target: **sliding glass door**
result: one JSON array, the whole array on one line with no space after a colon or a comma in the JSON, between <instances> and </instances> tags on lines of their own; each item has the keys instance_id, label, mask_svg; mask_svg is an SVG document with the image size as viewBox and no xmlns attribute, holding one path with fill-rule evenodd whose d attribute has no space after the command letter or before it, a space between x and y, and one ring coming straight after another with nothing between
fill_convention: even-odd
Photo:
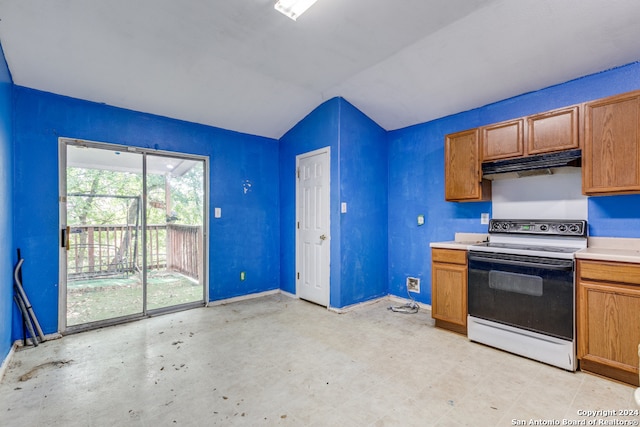
<instances>
[{"instance_id":1,"label":"sliding glass door","mask_svg":"<svg viewBox=\"0 0 640 427\"><path fill-rule=\"evenodd\" d=\"M147 221L146 231L147 287L147 310L153 310L183 304L203 301L203 269L204 177L203 161L161 156L147 155L147 174L146 184L147 194L146 215Z\"/></svg>"},{"instance_id":2,"label":"sliding glass door","mask_svg":"<svg viewBox=\"0 0 640 427\"><path fill-rule=\"evenodd\" d=\"M62 289L61 294L61 319L66 329L83 329L126 320L162 311L170 311L203 305L205 300L205 274L206 162L204 158L156 152L71 140L61 140L62 173L61 180L61 272Z\"/></svg>"}]
</instances>

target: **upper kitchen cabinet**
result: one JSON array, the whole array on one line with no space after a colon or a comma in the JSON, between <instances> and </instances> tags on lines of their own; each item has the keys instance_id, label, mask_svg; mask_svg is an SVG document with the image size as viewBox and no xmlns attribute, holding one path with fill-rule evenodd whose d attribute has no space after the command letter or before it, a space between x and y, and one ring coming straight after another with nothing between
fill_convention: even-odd
<instances>
[{"instance_id":1,"label":"upper kitchen cabinet","mask_svg":"<svg viewBox=\"0 0 640 427\"><path fill-rule=\"evenodd\" d=\"M524 119L518 119L482 127L481 130L483 155L482 161L496 160L516 157L524 155Z\"/></svg>"},{"instance_id":2,"label":"upper kitchen cabinet","mask_svg":"<svg viewBox=\"0 0 640 427\"><path fill-rule=\"evenodd\" d=\"M479 151L479 129L470 130L447 135L445 139L445 200L450 201L478 201L491 200L491 182L482 179Z\"/></svg>"},{"instance_id":3,"label":"upper kitchen cabinet","mask_svg":"<svg viewBox=\"0 0 640 427\"><path fill-rule=\"evenodd\" d=\"M558 109L486 126L481 128L483 161L501 160L531 155L542 154L579 148L579 110L578 105L566 108Z\"/></svg>"},{"instance_id":4,"label":"upper kitchen cabinet","mask_svg":"<svg viewBox=\"0 0 640 427\"><path fill-rule=\"evenodd\" d=\"M541 154L558 151L575 149L579 148L579 116L578 105L573 107L560 109L529 116L526 118L528 134L527 139L526 154L530 155Z\"/></svg>"},{"instance_id":5,"label":"upper kitchen cabinet","mask_svg":"<svg viewBox=\"0 0 640 427\"><path fill-rule=\"evenodd\" d=\"M585 125L583 149L583 193L587 195L620 194L640 192L640 91L636 91L625 94L601 99L585 104Z\"/></svg>"}]
</instances>

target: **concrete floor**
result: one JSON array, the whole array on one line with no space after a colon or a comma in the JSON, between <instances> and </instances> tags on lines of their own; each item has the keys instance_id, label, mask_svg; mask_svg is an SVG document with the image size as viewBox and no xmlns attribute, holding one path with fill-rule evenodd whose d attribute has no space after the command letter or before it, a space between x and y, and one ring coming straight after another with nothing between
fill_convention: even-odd
<instances>
[{"instance_id":1,"label":"concrete floor","mask_svg":"<svg viewBox=\"0 0 640 427\"><path fill-rule=\"evenodd\" d=\"M508 426L532 420L573 420L587 422L605 418L580 415L579 411L638 409L633 402L634 388L584 373L572 373L467 341L465 337L434 328L428 310L413 315L394 313L386 309L392 303L381 301L340 315L279 294L221 306L197 309L75 335L16 351L0 386L0 426L243 425L344 426ZM638 416L615 416L621 420L638 420Z\"/></svg>"}]
</instances>

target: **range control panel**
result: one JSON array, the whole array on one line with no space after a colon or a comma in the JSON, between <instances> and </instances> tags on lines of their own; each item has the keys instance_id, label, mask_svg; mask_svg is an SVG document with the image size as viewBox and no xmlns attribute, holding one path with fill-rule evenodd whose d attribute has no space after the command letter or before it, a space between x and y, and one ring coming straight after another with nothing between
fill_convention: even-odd
<instances>
[{"instance_id":1,"label":"range control panel","mask_svg":"<svg viewBox=\"0 0 640 427\"><path fill-rule=\"evenodd\" d=\"M522 234L549 235L586 237L587 233L587 226L586 221L582 220L515 220L491 219L489 225L489 233Z\"/></svg>"}]
</instances>

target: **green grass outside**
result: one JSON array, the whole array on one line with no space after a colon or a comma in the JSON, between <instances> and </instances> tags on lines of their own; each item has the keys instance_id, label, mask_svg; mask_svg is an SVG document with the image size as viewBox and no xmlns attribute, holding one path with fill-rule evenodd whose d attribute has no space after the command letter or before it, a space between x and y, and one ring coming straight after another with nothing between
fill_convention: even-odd
<instances>
[{"instance_id":1,"label":"green grass outside","mask_svg":"<svg viewBox=\"0 0 640 427\"><path fill-rule=\"evenodd\" d=\"M142 313L143 289L140 275L131 275L127 277L119 277L88 279L69 282L67 286L67 326L71 326L133 314ZM203 301L203 287L192 279L176 272L154 271L148 272L147 301L147 310L177 305L192 302Z\"/></svg>"}]
</instances>

